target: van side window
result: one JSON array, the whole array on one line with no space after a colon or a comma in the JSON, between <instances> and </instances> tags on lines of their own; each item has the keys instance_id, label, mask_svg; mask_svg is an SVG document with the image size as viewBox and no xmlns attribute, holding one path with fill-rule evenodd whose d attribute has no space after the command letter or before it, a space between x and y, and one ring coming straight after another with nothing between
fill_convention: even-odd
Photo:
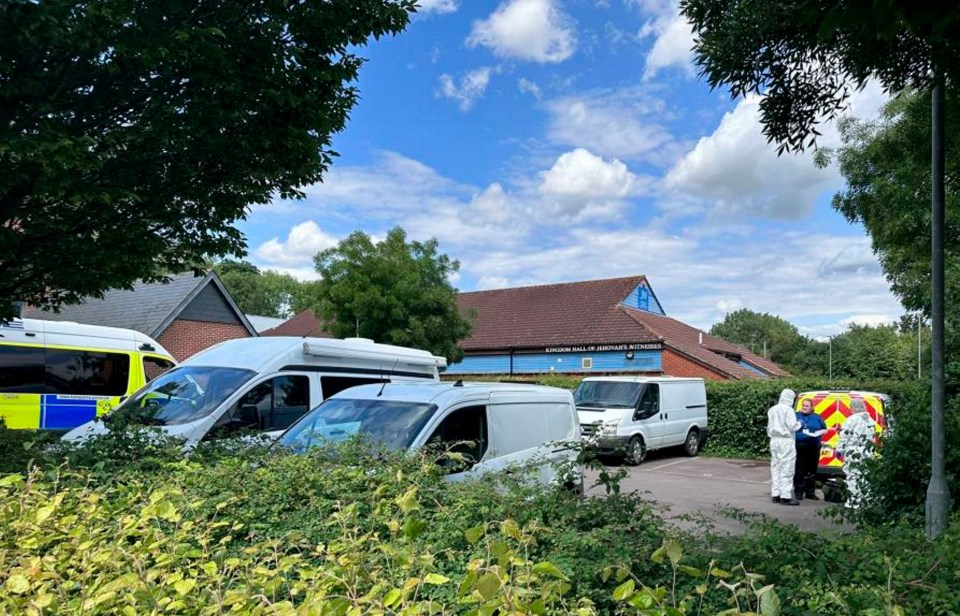
<instances>
[{"instance_id":1,"label":"van side window","mask_svg":"<svg viewBox=\"0 0 960 616\"><path fill-rule=\"evenodd\" d=\"M659 384L647 383L639 400L637 410L635 414L635 418L640 419L646 419L658 413L660 409L660 403Z\"/></svg>"},{"instance_id":2,"label":"van side window","mask_svg":"<svg viewBox=\"0 0 960 616\"><path fill-rule=\"evenodd\" d=\"M144 373L147 383L160 376L175 366L172 362L163 358L151 356L143 356L143 363Z\"/></svg>"},{"instance_id":3,"label":"van side window","mask_svg":"<svg viewBox=\"0 0 960 616\"><path fill-rule=\"evenodd\" d=\"M470 466L482 460L488 446L487 412L485 406L472 406L459 409L453 412L445 418L436 429L427 442L428 446L437 447L466 455Z\"/></svg>"},{"instance_id":4,"label":"van side window","mask_svg":"<svg viewBox=\"0 0 960 616\"><path fill-rule=\"evenodd\" d=\"M209 434L209 438L220 438L241 430L262 431L266 432L286 429L309 410L309 377L300 375L291 375L278 377L259 383L246 393L218 423L214 430Z\"/></svg>"},{"instance_id":5,"label":"van side window","mask_svg":"<svg viewBox=\"0 0 960 616\"><path fill-rule=\"evenodd\" d=\"M129 377L130 359L129 355L117 353L107 353L51 349L46 349L46 373L48 389L56 394L121 396L127 393Z\"/></svg>"},{"instance_id":6,"label":"van side window","mask_svg":"<svg viewBox=\"0 0 960 616\"><path fill-rule=\"evenodd\" d=\"M324 376L320 376L322 395L324 400L342 391L351 387L375 383L380 383L385 381L389 383L390 379L354 377Z\"/></svg>"},{"instance_id":7,"label":"van side window","mask_svg":"<svg viewBox=\"0 0 960 616\"><path fill-rule=\"evenodd\" d=\"M35 347L5 346L0 346L0 392L11 393L25 392L40 393L45 392L44 355L44 349Z\"/></svg>"}]
</instances>

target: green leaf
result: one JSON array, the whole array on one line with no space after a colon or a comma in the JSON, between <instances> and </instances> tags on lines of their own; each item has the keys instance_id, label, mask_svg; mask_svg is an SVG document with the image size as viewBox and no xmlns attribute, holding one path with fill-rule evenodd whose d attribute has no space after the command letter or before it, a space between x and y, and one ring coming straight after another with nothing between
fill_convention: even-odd
<instances>
[{"instance_id":1,"label":"green leaf","mask_svg":"<svg viewBox=\"0 0 960 616\"><path fill-rule=\"evenodd\" d=\"M548 561L544 561L536 564L532 567L532 571L540 575L544 575L563 580L568 580L569 578L554 564Z\"/></svg>"},{"instance_id":2,"label":"green leaf","mask_svg":"<svg viewBox=\"0 0 960 616\"><path fill-rule=\"evenodd\" d=\"M395 588L388 591L383 600L383 605L386 607L392 607L398 604L401 600L403 596L403 591Z\"/></svg>"},{"instance_id":3,"label":"green leaf","mask_svg":"<svg viewBox=\"0 0 960 616\"><path fill-rule=\"evenodd\" d=\"M24 594L28 592L31 586L29 580L25 575L17 573L18 574L13 574L8 577L5 584L5 588L10 592L14 594Z\"/></svg>"},{"instance_id":4,"label":"green leaf","mask_svg":"<svg viewBox=\"0 0 960 616\"><path fill-rule=\"evenodd\" d=\"M428 573L424 578L424 583L431 585L440 585L448 583L451 580L447 577L436 573Z\"/></svg>"},{"instance_id":5,"label":"green leaf","mask_svg":"<svg viewBox=\"0 0 960 616\"><path fill-rule=\"evenodd\" d=\"M196 586L196 579L184 579L176 582L173 585L176 592L182 596L189 594Z\"/></svg>"},{"instance_id":6,"label":"green leaf","mask_svg":"<svg viewBox=\"0 0 960 616\"><path fill-rule=\"evenodd\" d=\"M57 506L54 505L48 505L38 508L35 515L35 523L39 525L46 521L54 512Z\"/></svg>"},{"instance_id":7,"label":"green leaf","mask_svg":"<svg viewBox=\"0 0 960 616\"><path fill-rule=\"evenodd\" d=\"M480 576L478 580L477 579L476 589L480 594L483 599L488 601L496 595L502 584L501 579L495 574L490 572Z\"/></svg>"},{"instance_id":8,"label":"green leaf","mask_svg":"<svg viewBox=\"0 0 960 616\"><path fill-rule=\"evenodd\" d=\"M635 588L635 583L633 579L630 579L620 585L614 590L612 595L614 600L619 601L624 601L628 599L633 595Z\"/></svg>"},{"instance_id":9,"label":"green leaf","mask_svg":"<svg viewBox=\"0 0 960 616\"><path fill-rule=\"evenodd\" d=\"M759 593L760 613L764 616L779 616L781 612L781 603L778 595L773 589L772 585L763 588Z\"/></svg>"},{"instance_id":10,"label":"green leaf","mask_svg":"<svg viewBox=\"0 0 960 616\"><path fill-rule=\"evenodd\" d=\"M673 565L677 565L681 559L683 555L682 547L678 541L674 539L667 540L664 545L668 557Z\"/></svg>"},{"instance_id":11,"label":"green leaf","mask_svg":"<svg viewBox=\"0 0 960 616\"><path fill-rule=\"evenodd\" d=\"M11 474L0 478L0 487L4 487L22 484L24 480L22 475L16 474Z\"/></svg>"},{"instance_id":12,"label":"green leaf","mask_svg":"<svg viewBox=\"0 0 960 616\"><path fill-rule=\"evenodd\" d=\"M477 526L472 528L468 529L464 532L464 536L468 543L473 544L477 543L481 539L484 534L484 526Z\"/></svg>"},{"instance_id":13,"label":"green leaf","mask_svg":"<svg viewBox=\"0 0 960 616\"><path fill-rule=\"evenodd\" d=\"M413 486L406 491L403 495L397 497L396 502L403 513L408 513L419 508L419 505L416 498L417 490L417 486Z\"/></svg>"},{"instance_id":14,"label":"green leaf","mask_svg":"<svg viewBox=\"0 0 960 616\"><path fill-rule=\"evenodd\" d=\"M426 527L426 522L419 518L412 516L406 519L403 526L403 533L407 538L414 539L420 535Z\"/></svg>"},{"instance_id":15,"label":"green leaf","mask_svg":"<svg viewBox=\"0 0 960 616\"><path fill-rule=\"evenodd\" d=\"M522 533L518 524L515 520L507 519L501 523L501 533L518 541L522 539Z\"/></svg>"}]
</instances>

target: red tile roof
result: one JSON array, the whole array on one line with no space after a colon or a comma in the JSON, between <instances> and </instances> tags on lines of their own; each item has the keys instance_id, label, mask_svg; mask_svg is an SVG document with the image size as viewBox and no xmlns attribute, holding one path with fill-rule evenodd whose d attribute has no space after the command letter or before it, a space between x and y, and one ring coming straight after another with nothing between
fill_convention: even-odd
<instances>
[{"instance_id":1,"label":"red tile roof","mask_svg":"<svg viewBox=\"0 0 960 616\"><path fill-rule=\"evenodd\" d=\"M313 311L309 309L301 312L276 327L261 332L259 336L282 336L305 337L332 338L333 336L328 332L324 330L323 324Z\"/></svg>"},{"instance_id":2,"label":"red tile roof","mask_svg":"<svg viewBox=\"0 0 960 616\"><path fill-rule=\"evenodd\" d=\"M757 378L762 376L719 353L723 353L740 357L745 361L771 375L781 377L790 375L775 364L750 353L745 349L672 318L629 308L621 308L647 330L654 332L663 340L664 344L700 362L736 378Z\"/></svg>"},{"instance_id":3,"label":"red tile roof","mask_svg":"<svg viewBox=\"0 0 960 616\"><path fill-rule=\"evenodd\" d=\"M531 349L584 344L602 344L656 342L659 338L625 313L619 306L620 302L644 280L644 276L631 277L461 293L458 299L461 310L467 312L472 310L475 315L472 335L459 344L464 351L519 349Z\"/></svg>"},{"instance_id":4,"label":"red tile roof","mask_svg":"<svg viewBox=\"0 0 960 616\"><path fill-rule=\"evenodd\" d=\"M473 311L475 317L472 335L459 344L465 352L529 349L596 344L658 342L720 373L737 379L764 378L760 374L719 353L740 357L748 363L773 376L790 376L778 366L721 338L703 332L702 345L700 339L701 331L672 318L623 306L622 302L637 286L646 281L644 275L620 278L461 293L458 298L461 311Z\"/></svg>"}]
</instances>

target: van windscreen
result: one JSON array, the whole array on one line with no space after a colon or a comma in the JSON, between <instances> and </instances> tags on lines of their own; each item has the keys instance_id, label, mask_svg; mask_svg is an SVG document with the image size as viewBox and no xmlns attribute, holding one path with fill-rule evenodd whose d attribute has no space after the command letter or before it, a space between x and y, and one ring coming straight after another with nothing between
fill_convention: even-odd
<instances>
[{"instance_id":1,"label":"van windscreen","mask_svg":"<svg viewBox=\"0 0 960 616\"><path fill-rule=\"evenodd\" d=\"M435 404L402 401L335 398L326 401L305 416L279 439L279 443L298 453L303 453L312 448L334 441L341 441L359 434L367 440L394 449L407 449L437 409Z\"/></svg>"},{"instance_id":2,"label":"van windscreen","mask_svg":"<svg viewBox=\"0 0 960 616\"><path fill-rule=\"evenodd\" d=\"M121 417L131 422L151 425L175 425L184 424L207 416L247 382L256 375L255 371L235 368L181 366L158 377L136 393L113 412L110 416Z\"/></svg>"},{"instance_id":3,"label":"van windscreen","mask_svg":"<svg viewBox=\"0 0 960 616\"><path fill-rule=\"evenodd\" d=\"M643 383L617 381L582 381L574 394L575 403L577 407L586 410L599 410L613 408L635 408L637 404L644 387Z\"/></svg>"}]
</instances>

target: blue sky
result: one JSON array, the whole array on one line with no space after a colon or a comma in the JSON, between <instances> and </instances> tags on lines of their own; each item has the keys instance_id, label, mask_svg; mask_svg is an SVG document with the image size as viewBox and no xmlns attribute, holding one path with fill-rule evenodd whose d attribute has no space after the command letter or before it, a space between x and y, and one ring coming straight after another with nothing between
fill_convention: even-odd
<instances>
[{"instance_id":1,"label":"blue sky","mask_svg":"<svg viewBox=\"0 0 960 616\"><path fill-rule=\"evenodd\" d=\"M399 224L415 239L438 238L443 251L462 263L454 285L465 290L646 274L668 313L704 329L739 307L780 314L814 337L835 333L851 322L874 323L895 319L902 311L888 288L862 229L848 224L830 208L830 197L843 183L836 169L816 169L809 154L778 157L759 130L756 98L735 101L698 80L690 57L691 34L672 0L423 0L421 11L402 35L374 43L360 52L368 61L357 84L362 95L345 132L334 138L339 157L321 185L307 187L307 199L255 208L241 227L248 237L251 261L262 267L313 277L311 255L358 229L377 237ZM850 114L873 117L885 97L871 86L853 97ZM828 127L821 143L835 146L837 133Z\"/></svg>"}]
</instances>

